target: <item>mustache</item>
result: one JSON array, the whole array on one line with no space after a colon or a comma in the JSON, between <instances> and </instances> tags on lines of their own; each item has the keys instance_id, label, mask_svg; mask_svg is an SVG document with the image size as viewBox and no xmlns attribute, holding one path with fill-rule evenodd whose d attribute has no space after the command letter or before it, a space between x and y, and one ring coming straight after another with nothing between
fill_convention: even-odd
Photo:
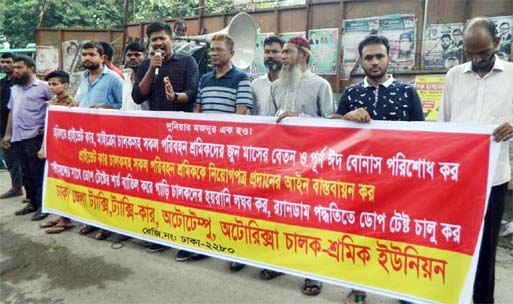
<instances>
[{"instance_id":1,"label":"mustache","mask_svg":"<svg viewBox=\"0 0 513 304\"><path fill-rule=\"evenodd\" d=\"M281 69L283 64L272 59L269 59L265 61L264 64L270 71L277 71Z\"/></svg>"}]
</instances>

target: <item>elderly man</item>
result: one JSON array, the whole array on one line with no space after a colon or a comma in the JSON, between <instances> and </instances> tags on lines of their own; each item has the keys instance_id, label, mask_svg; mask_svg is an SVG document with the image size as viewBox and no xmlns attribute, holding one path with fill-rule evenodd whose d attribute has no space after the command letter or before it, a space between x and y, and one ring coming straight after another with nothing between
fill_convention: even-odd
<instances>
[{"instance_id":1,"label":"elderly man","mask_svg":"<svg viewBox=\"0 0 513 304\"><path fill-rule=\"evenodd\" d=\"M269 113L274 113L278 116L277 123L288 117L322 117L329 118L335 113L332 90L328 81L312 73L308 68L308 64L312 54L308 40L300 36L294 36L287 41L283 47L282 54L283 66L279 78L271 86L271 100ZM317 295L321 292L322 286L322 282L306 278L302 290L305 295ZM276 277L282 273L265 269L260 272L261 279L268 280Z\"/></svg>"},{"instance_id":2,"label":"elderly man","mask_svg":"<svg viewBox=\"0 0 513 304\"><path fill-rule=\"evenodd\" d=\"M481 246L474 285L473 299L475 303L494 303L495 260L502 214L504 209L506 191L511 169L508 158L508 142L513 136L513 88L512 84L513 74L513 64L499 59L495 54L500 42L495 25L489 18L473 18L466 23L463 32L463 46L465 55L470 61L452 68L447 74L445 82L438 121L453 122L460 122L498 125L493 134L494 140L502 143L498 162L493 180L484 222Z\"/></svg>"},{"instance_id":3,"label":"elderly man","mask_svg":"<svg viewBox=\"0 0 513 304\"><path fill-rule=\"evenodd\" d=\"M271 89L271 94L270 113L274 113L278 118L277 122L287 117L322 117L329 118L335 111L332 89L328 81L312 72L307 68L312 54L308 40L300 36L294 36L287 41L284 46L282 52L283 65L279 79L272 84Z\"/></svg>"}]
</instances>

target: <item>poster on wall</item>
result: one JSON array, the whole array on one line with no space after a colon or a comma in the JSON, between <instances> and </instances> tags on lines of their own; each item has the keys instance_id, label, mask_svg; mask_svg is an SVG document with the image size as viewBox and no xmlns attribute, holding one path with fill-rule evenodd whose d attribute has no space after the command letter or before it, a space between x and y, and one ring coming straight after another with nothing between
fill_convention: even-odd
<instances>
[{"instance_id":1,"label":"poster on wall","mask_svg":"<svg viewBox=\"0 0 513 304\"><path fill-rule=\"evenodd\" d=\"M44 76L53 71L59 69L59 54L58 49L54 46L36 45L36 74L39 76Z\"/></svg>"},{"instance_id":2,"label":"poster on wall","mask_svg":"<svg viewBox=\"0 0 513 304\"><path fill-rule=\"evenodd\" d=\"M80 65L80 47L83 41L73 40L68 40L63 42L62 43L63 65L63 70L67 72L75 72L76 67Z\"/></svg>"},{"instance_id":3,"label":"poster on wall","mask_svg":"<svg viewBox=\"0 0 513 304\"><path fill-rule=\"evenodd\" d=\"M337 58L337 51L339 34L339 30L336 28L328 28L324 29L315 29L309 31L309 40L312 52L312 58L310 61L310 68L312 72L319 74L336 74Z\"/></svg>"},{"instance_id":4,"label":"poster on wall","mask_svg":"<svg viewBox=\"0 0 513 304\"><path fill-rule=\"evenodd\" d=\"M278 34L278 35L286 41L292 37L295 36L301 36L305 38L307 38L306 35L306 31L299 31L295 32L286 32Z\"/></svg>"},{"instance_id":5,"label":"poster on wall","mask_svg":"<svg viewBox=\"0 0 513 304\"><path fill-rule=\"evenodd\" d=\"M430 24L426 26L424 37L423 53L422 57L424 69L448 69L463 62L463 39L462 35L463 23L450 23L446 24Z\"/></svg>"},{"instance_id":6,"label":"poster on wall","mask_svg":"<svg viewBox=\"0 0 513 304\"><path fill-rule=\"evenodd\" d=\"M415 86L420 98L422 105L425 121L437 121L438 117L439 110L441 98L445 80L445 74L435 74L431 75L417 75L415 81Z\"/></svg>"},{"instance_id":7,"label":"poster on wall","mask_svg":"<svg viewBox=\"0 0 513 304\"><path fill-rule=\"evenodd\" d=\"M405 70L412 70L415 62L415 51L416 21L415 16L411 14L402 14L400 15L390 15L356 19L349 19L344 21L344 32L342 36L342 40L344 48L343 65L344 69L343 78L348 79L350 74L355 67L359 58L358 49L359 42L366 36L372 33L380 34L388 38L390 42L390 71Z\"/></svg>"},{"instance_id":8,"label":"poster on wall","mask_svg":"<svg viewBox=\"0 0 513 304\"><path fill-rule=\"evenodd\" d=\"M512 50L513 44L513 15L511 16L503 16L491 17L496 26L498 36L500 39L499 45L497 51L497 55L500 59L513 62Z\"/></svg>"},{"instance_id":9,"label":"poster on wall","mask_svg":"<svg viewBox=\"0 0 513 304\"><path fill-rule=\"evenodd\" d=\"M448 69L465 61L463 49L463 31L464 23L448 23L446 24L430 24L426 26L424 36L423 53L422 58L423 64L423 68L428 70L437 69ZM499 16L489 18L496 24L497 35L500 40L496 53L499 58L506 61L513 61L512 55L512 50L513 32L512 28L513 24L513 16Z\"/></svg>"}]
</instances>

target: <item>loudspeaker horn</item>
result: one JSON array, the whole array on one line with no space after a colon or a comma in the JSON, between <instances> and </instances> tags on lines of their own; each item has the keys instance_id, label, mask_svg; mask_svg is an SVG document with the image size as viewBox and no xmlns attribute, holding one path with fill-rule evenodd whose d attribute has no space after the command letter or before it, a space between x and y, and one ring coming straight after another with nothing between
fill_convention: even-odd
<instances>
[{"instance_id":1,"label":"loudspeaker horn","mask_svg":"<svg viewBox=\"0 0 513 304\"><path fill-rule=\"evenodd\" d=\"M237 67L241 69L249 68L255 56L257 33L257 28L251 16L244 12L242 12L235 15L231 20L227 27L219 31L209 34L194 36L183 36L175 37L175 40L180 40L202 42L210 43L213 36L217 34L226 34L232 37L234 41L234 55L231 62Z\"/></svg>"}]
</instances>

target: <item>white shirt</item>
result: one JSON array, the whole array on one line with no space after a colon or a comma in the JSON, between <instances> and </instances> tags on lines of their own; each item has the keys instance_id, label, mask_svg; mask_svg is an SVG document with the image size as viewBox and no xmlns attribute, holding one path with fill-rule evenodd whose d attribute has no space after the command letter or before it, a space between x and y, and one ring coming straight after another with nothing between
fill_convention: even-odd
<instances>
[{"instance_id":1,"label":"white shirt","mask_svg":"<svg viewBox=\"0 0 513 304\"><path fill-rule=\"evenodd\" d=\"M456 66L449 71L446 77L439 114L438 121L484 124L494 124L499 125L506 122L513 123L513 63L506 62L501 60L496 57L494 66L490 72L482 78L477 74L472 71L470 62ZM500 150L500 154L493 182L494 186L508 182L510 179L510 167L508 151L509 142L502 142Z\"/></svg>"},{"instance_id":2,"label":"white shirt","mask_svg":"<svg viewBox=\"0 0 513 304\"><path fill-rule=\"evenodd\" d=\"M257 78L252 81L251 86L252 87L254 104L251 110L251 115L269 116L273 116L275 113L269 113L269 104L271 100L271 94L270 96L271 86L272 83L269 78L268 73L267 73Z\"/></svg>"},{"instance_id":3,"label":"white shirt","mask_svg":"<svg viewBox=\"0 0 513 304\"><path fill-rule=\"evenodd\" d=\"M123 83L122 106L121 110L127 111L149 110L149 106L147 105L147 101L146 101L141 104L137 104L134 102L131 94L133 86L133 83L131 79L131 74L126 74Z\"/></svg>"}]
</instances>

